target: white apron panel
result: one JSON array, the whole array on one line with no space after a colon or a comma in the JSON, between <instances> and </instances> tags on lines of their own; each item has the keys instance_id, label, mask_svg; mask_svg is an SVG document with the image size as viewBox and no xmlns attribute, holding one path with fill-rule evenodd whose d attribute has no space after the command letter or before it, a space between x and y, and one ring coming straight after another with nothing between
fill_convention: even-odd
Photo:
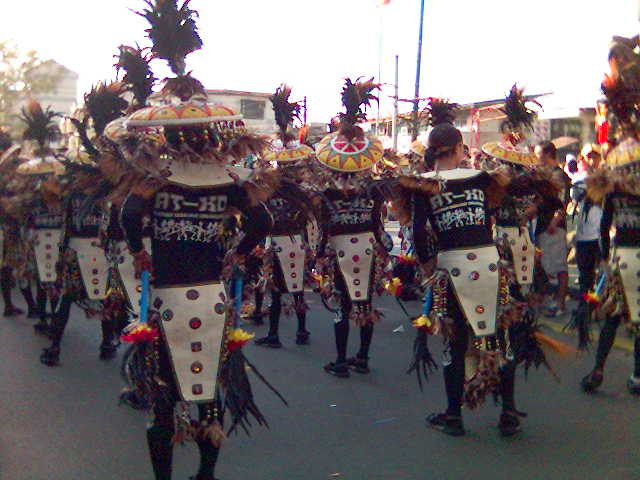
<instances>
[{"instance_id":1,"label":"white apron panel","mask_svg":"<svg viewBox=\"0 0 640 480\"><path fill-rule=\"evenodd\" d=\"M364 232L355 234L337 235L330 238L330 243L336 253L339 267L348 289L349 296L352 301L365 301L369 300L369 287L373 262L373 251L375 239L373 232Z\"/></svg>"},{"instance_id":2,"label":"white apron panel","mask_svg":"<svg viewBox=\"0 0 640 480\"><path fill-rule=\"evenodd\" d=\"M130 304L131 308L134 313L139 314L140 310L141 291L142 291L140 279L135 278L134 260L128 249L126 242L122 241L117 243L113 252L116 262L119 276L122 281L127 299ZM151 242L149 238L145 237L142 241L147 252L151 251L150 246Z\"/></svg>"},{"instance_id":3,"label":"white apron panel","mask_svg":"<svg viewBox=\"0 0 640 480\"><path fill-rule=\"evenodd\" d=\"M301 234L291 236L275 236L271 237L271 245L276 254L283 274L286 287L289 293L298 293L303 291L304 285L305 248Z\"/></svg>"},{"instance_id":4,"label":"white apron panel","mask_svg":"<svg viewBox=\"0 0 640 480\"><path fill-rule=\"evenodd\" d=\"M498 236L506 236L506 242L511 250L516 278L520 285L529 285L533 283L533 274L535 258L535 248L531 240L529 232L527 228L509 227L497 227Z\"/></svg>"},{"instance_id":5,"label":"white apron panel","mask_svg":"<svg viewBox=\"0 0 640 480\"><path fill-rule=\"evenodd\" d=\"M33 241L33 247L37 268L39 281L44 283L55 282L57 277L56 270L56 265L59 259L60 250L59 246L62 235L62 229L31 229L30 234Z\"/></svg>"},{"instance_id":6,"label":"white apron panel","mask_svg":"<svg viewBox=\"0 0 640 480\"><path fill-rule=\"evenodd\" d=\"M617 259L619 258L618 263L620 274L625 291L625 296L630 316L630 320L634 323L640 323L640 248L620 247L616 247L613 254L612 258Z\"/></svg>"},{"instance_id":7,"label":"white apron panel","mask_svg":"<svg viewBox=\"0 0 640 480\"><path fill-rule=\"evenodd\" d=\"M438 268L448 271L455 292L467 320L477 336L486 336L496 334L496 318L499 281L498 262L499 258L497 249L493 246L488 246L439 252L437 262Z\"/></svg>"},{"instance_id":8,"label":"white apron panel","mask_svg":"<svg viewBox=\"0 0 640 480\"><path fill-rule=\"evenodd\" d=\"M88 298L91 300L103 300L106 298L109 266L104 250L98 246L99 242L98 238L70 238L69 247L76 251L78 261L82 278Z\"/></svg>"},{"instance_id":9,"label":"white apron panel","mask_svg":"<svg viewBox=\"0 0 640 480\"><path fill-rule=\"evenodd\" d=\"M214 398L221 350L223 339L226 314L225 305L220 296L225 290L221 283L185 287L158 288L152 291L152 305L158 298L163 302L159 308L163 335L167 345L179 393L183 400L197 402L211 402Z\"/></svg>"},{"instance_id":10,"label":"white apron panel","mask_svg":"<svg viewBox=\"0 0 640 480\"><path fill-rule=\"evenodd\" d=\"M317 251L319 245L320 239L320 230L317 222L314 218L308 222L306 229L307 231L307 236L310 248L315 251Z\"/></svg>"}]
</instances>

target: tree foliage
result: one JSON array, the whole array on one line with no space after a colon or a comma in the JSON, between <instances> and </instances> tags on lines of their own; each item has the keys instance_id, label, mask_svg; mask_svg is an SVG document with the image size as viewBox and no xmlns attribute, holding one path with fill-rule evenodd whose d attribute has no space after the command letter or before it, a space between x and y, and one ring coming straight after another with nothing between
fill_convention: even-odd
<instances>
[{"instance_id":1,"label":"tree foliage","mask_svg":"<svg viewBox=\"0 0 640 480\"><path fill-rule=\"evenodd\" d=\"M59 72L51 69L41 68L44 62L40 58L37 52L32 50L23 52L13 43L9 41L0 41L0 126L14 131L19 123L18 117L21 105L26 98L52 92L55 88L59 80Z\"/></svg>"}]
</instances>

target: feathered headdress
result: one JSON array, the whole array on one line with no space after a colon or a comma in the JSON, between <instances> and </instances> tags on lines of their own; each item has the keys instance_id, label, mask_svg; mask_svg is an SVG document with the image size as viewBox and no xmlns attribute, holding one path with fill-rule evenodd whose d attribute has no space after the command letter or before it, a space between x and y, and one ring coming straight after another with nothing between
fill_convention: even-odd
<instances>
[{"instance_id":1,"label":"feathered headdress","mask_svg":"<svg viewBox=\"0 0 640 480\"><path fill-rule=\"evenodd\" d=\"M459 109L459 104L444 99L431 97L425 110L428 116L429 125L434 126L446 123L453 124L455 120L457 110Z\"/></svg>"},{"instance_id":2,"label":"feathered headdress","mask_svg":"<svg viewBox=\"0 0 640 480\"><path fill-rule=\"evenodd\" d=\"M274 94L270 97L275 115L275 119L280 131L280 138L285 148L288 141L293 140L293 136L287 133L288 126L296 119L299 119L299 115L301 107L298 102L290 102L291 88L287 85L283 83L276 90Z\"/></svg>"},{"instance_id":3,"label":"feathered headdress","mask_svg":"<svg viewBox=\"0 0 640 480\"><path fill-rule=\"evenodd\" d=\"M122 96L126 89L122 82L113 82L109 84L100 81L96 86L92 87L91 91L84 95L85 107L89 116L93 122L93 127L97 136L102 135L107 124L123 115L129 103Z\"/></svg>"},{"instance_id":4,"label":"feathered headdress","mask_svg":"<svg viewBox=\"0 0 640 480\"><path fill-rule=\"evenodd\" d=\"M638 43L638 37L630 39L619 37L614 37L609 54L610 74L606 74L601 86L602 90L608 101L609 109L616 117L622 129L624 134L636 134L640 129L640 56L635 49Z\"/></svg>"},{"instance_id":5,"label":"feathered headdress","mask_svg":"<svg viewBox=\"0 0 640 480\"><path fill-rule=\"evenodd\" d=\"M31 140L37 142L40 149L46 148L50 142L56 140L60 132L58 126L54 121L55 118L61 116L49 107L43 110L39 102L32 99L28 101L26 106L22 108L20 118L26 125L23 135L23 140Z\"/></svg>"},{"instance_id":6,"label":"feathered headdress","mask_svg":"<svg viewBox=\"0 0 640 480\"><path fill-rule=\"evenodd\" d=\"M186 65L186 56L202 47L203 43L199 35L195 19L198 15L197 11L190 9L189 4L191 0L184 0L182 5L178 8L178 0L145 0L148 9L136 13L144 18L149 22L150 26L146 31L153 45L151 49L153 58L159 58L167 61L172 71L178 78L168 78L162 91L164 95L174 95L184 101L196 94L204 93L204 86L189 73L185 73Z\"/></svg>"},{"instance_id":7,"label":"feathered headdress","mask_svg":"<svg viewBox=\"0 0 640 480\"><path fill-rule=\"evenodd\" d=\"M119 48L118 62L114 65L118 73L122 69L125 73L122 78L122 82L132 93L138 107L145 106L148 97L152 94L153 86L156 80L149 65L150 58L141 48L122 45Z\"/></svg>"},{"instance_id":8,"label":"feathered headdress","mask_svg":"<svg viewBox=\"0 0 640 480\"><path fill-rule=\"evenodd\" d=\"M507 135L509 139L514 145L523 140L525 131L533 129L533 124L536 118L537 113L526 106L528 101L540 106L538 102L526 99L523 88L519 88L515 83L511 88L503 107L499 109L507 117L500 125L501 132Z\"/></svg>"},{"instance_id":9,"label":"feathered headdress","mask_svg":"<svg viewBox=\"0 0 640 480\"><path fill-rule=\"evenodd\" d=\"M362 129L356 125L366 120L366 114L363 109L370 106L372 101L378 101L378 99L372 92L380 87L379 84L373 83L373 77L366 81L361 81L359 77L354 83L351 79L346 78L341 95L342 103L345 108L345 112L339 113L340 124L339 133L343 135L350 140L355 137L363 134Z\"/></svg>"}]
</instances>

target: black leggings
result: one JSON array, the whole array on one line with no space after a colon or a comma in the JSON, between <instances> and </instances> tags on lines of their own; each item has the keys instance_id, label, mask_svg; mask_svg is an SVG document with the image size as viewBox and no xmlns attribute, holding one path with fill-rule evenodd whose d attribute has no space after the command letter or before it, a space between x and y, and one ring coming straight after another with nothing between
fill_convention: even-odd
<instances>
[{"instance_id":1,"label":"black leggings","mask_svg":"<svg viewBox=\"0 0 640 480\"><path fill-rule=\"evenodd\" d=\"M155 403L153 408L154 418L152 425L147 429L147 439L150 456L156 480L171 480L173 447L172 440L175 431L174 412L176 401L164 398ZM210 439L197 439L197 443L200 455L199 475L213 477L220 449L214 446ZM208 408L212 408L212 404L198 404L199 421L205 420ZM222 425L222 417L220 421Z\"/></svg>"},{"instance_id":2,"label":"black leggings","mask_svg":"<svg viewBox=\"0 0 640 480\"><path fill-rule=\"evenodd\" d=\"M603 370L608 356L614 343L617 331L622 319L622 315L616 315L607 318L601 330L596 355L595 370ZM634 377L640 378L640 336L636 336L634 344Z\"/></svg>"},{"instance_id":3,"label":"black leggings","mask_svg":"<svg viewBox=\"0 0 640 480\"><path fill-rule=\"evenodd\" d=\"M66 294L62 296L58 309L54 315L52 322L52 331L53 337L51 347L59 348L70 316L71 307L74 302L73 297ZM114 327L112 321L101 320L102 340L102 344L105 345L110 343L114 337Z\"/></svg>"},{"instance_id":4,"label":"black leggings","mask_svg":"<svg viewBox=\"0 0 640 480\"><path fill-rule=\"evenodd\" d=\"M449 362L444 365L443 372L448 405L446 413L450 415L461 416L461 409L463 401L465 378L465 355L468 348L469 332L465 317L456 302L455 306L449 310L454 320L453 336L449 340L446 351L449 356ZM503 411L515 411L515 375L516 365L515 361L508 361L500 370L500 380L499 393L501 397Z\"/></svg>"},{"instance_id":5,"label":"black leggings","mask_svg":"<svg viewBox=\"0 0 640 480\"><path fill-rule=\"evenodd\" d=\"M348 340L350 327L349 322L349 317L352 307L352 303L349 297L345 285L341 298L340 319L334 325L335 340L337 353L336 363L342 363L346 362L346 356L348 344ZM369 351L372 340L374 325L370 323L360 327L360 348L356 356L358 359L365 360L369 359Z\"/></svg>"},{"instance_id":6,"label":"black leggings","mask_svg":"<svg viewBox=\"0 0 640 480\"><path fill-rule=\"evenodd\" d=\"M279 323L281 312L282 304L281 300L282 296L282 292L275 290L271 290L271 304L269 312L269 316L270 326L268 335L271 337L277 337L279 333ZM306 313L303 308L304 298L304 292L292 294L293 295L298 323L298 332L302 332L306 331Z\"/></svg>"}]
</instances>

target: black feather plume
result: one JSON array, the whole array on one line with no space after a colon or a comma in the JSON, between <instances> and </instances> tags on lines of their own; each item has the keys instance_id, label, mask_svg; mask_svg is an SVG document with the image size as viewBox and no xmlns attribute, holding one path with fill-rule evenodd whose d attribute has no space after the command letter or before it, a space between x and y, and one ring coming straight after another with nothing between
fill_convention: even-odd
<instances>
[{"instance_id":1,"label":"black feather plume","mask_svg":"<svg viewBox=\"0 0 640 480\"><path fill-rule=\"evenodd\" d=\"M149 58L141 48L122 45L119 48L118 62L115 65L117 71L123 70L125 73L122 79L122 83L132 92L138 106L144 106L148 97L152 94L154 83L156 79L149 65Z\"/></svg>"},{"instance_id":2,"label":"black feather plume","mask_svg":"<svg viewBox=\"0 0 640 480\"><path fill-rule=\"evenodd\" d=\"M515 83L511 88L509 94L506 98L504 107L499 110L508 117L502 122L500 128L503 133L524 133L524 130L532 130L534 122L536 118L536 112L527 107L527 102L531 102L539 106L539 103L531 100L527 100L524 95L524 89L518 88Z\"/></svg>"},{"instance_id":3,"label":"black feather plume","mask_svg":"<svg viewBox=\"0 0 640 480\"><path fill-rule=\"evenodd\" d=\"M378 98L371 93L375 90L379 88L379 84L373 83L373 77L366 81L361 81L359 77L354 83L351 79L346 78L341 95L343 104L346 111L338 114L342 124L354 125L360 122L366 121L366 115L362 108L371 106L371 101L378 101Z\"/></svg>"},{"instance_id":4,"label":"black feather plume","mask_svg":"<svg viewBox=\"0 0 640 480\"><path fill-rule=\"evenodd\" d=\"M88 114L91 118L93 122L93 127L97 136L102 135L107 124L123 115L128 105L127 101L121 96L126 90L123 84L119 82L115 82L108 84L102 82L92 88L91 91L84 96L85 106Z\"/></svg>"},{"instance_id":5,"label":"black feather plume","mask_svg":"<svg viewBox=\"0 0 640 480\"><path fill-rule=\"evenodd\" d=\"M153 44L152 49L153 57L166 60L174 73L179 76L185 75L186 66L185 59L187 55L201 48L203 44L197 30L195 19L199 14L188 7L190 0L185 0L178 9L178 0L144 0L149 8L137 13L149 22L150 26L146 31Z\"/></svg>"},{"instance_id":6,"label":"black feather plume","mask_svg":"<svg viewBox=\"0 0 640 480\"><path fill-rule=\"evenodd\" d=\"M434 126L446 123L453 124L456 117L456 113L459 108L459 104L444 99L431 97L426 109L428 116L429 125Z\"/></svg>"},{"instance_id":7,"label":"black feather plume","mask_svg":"<svg viewBox=\"0 0 640 480\"><path fill-rule=\"evenodd\" d=\"M53 120L61 115L55 112L49 107L43 110L39 102L31 99L23 109L22 107L20 119L27 125L22 135L24 140L32 140L37 142L40 148L45 148L49 142L56 140L60 133L58 126Z\"/></svg>"},{"instance_id":8,"label":"black feather plume","mask_svg":"<svg viewBox=\"0 0 640 480\"><path fill-rule=\"evenodd\" d=\"M287 132L288 126L292 123L294 119L299 119L299 115L301 107L298 102L290 102L291 88L287 85L283 83L276 90L274 94L270 97L275 115L275 120L280 130L280 134L283 144L286 144L287 138Z\"/></svg>"}]
</instances>

